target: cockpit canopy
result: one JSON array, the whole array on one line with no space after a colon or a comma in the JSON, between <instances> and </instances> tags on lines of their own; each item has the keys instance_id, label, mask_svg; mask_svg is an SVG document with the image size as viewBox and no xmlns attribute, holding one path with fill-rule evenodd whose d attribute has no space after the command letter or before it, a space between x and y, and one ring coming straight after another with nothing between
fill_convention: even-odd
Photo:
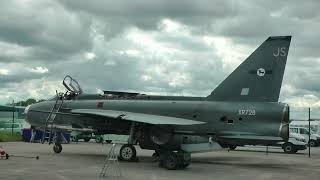
<instances>
[{"instance_id":1,"label":"cockpit canopy","mask_svg":"<svg viewBox=\"0 0 320 180\"><path fill-rule=\"evenodd\" d=\"M78 82L70 76L68 75L64 78L63 83L63 84L68 91L75 94L82 94L82 90Z\"/></svg>"}]
</instances>

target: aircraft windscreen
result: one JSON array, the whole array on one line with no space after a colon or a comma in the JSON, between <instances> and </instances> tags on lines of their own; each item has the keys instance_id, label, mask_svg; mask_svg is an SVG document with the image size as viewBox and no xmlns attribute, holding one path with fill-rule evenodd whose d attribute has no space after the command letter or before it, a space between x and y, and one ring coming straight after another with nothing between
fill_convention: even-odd
<instances>
[{"instance_id":1,"label":"aircraft windscreen","mask_svg":"<svg viewBox=\"0 0 320 180\"><path fill-rule=\"evenodd\" d=\"M57 99L57 95L55 95L50 98L46 100L51 101L52 101Z\"/></svg>"}]
</instances>

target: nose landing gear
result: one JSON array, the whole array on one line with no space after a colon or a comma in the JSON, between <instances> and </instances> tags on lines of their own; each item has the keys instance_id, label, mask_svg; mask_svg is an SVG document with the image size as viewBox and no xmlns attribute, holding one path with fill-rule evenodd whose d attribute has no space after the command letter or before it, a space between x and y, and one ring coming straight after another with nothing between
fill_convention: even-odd
<instances>
[{"instance_id":1,"label":"nose landing gear","mask_svg":"<svg viewBox=\"0 0 320 180\"><path fill-rule=\"evenodd\" d=\"M59 143L55 143L53 147L53 151L56 153L61 153L62 149L62 145Z\"/></svg>"}]
</instances>

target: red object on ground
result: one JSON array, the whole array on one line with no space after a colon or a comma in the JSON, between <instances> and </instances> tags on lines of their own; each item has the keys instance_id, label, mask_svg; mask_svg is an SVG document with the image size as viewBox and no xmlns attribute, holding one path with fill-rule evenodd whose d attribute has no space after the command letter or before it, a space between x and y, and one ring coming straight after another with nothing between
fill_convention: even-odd
<instances>
[{"instance_id":1,"label":"red object on ground","mask_svg":"<svg viewBox=\"0 0 320 180\"><path fill-rule=\"evenodd\" d=\"M0 157L1 159L6 158L4 159L9 159L9 153L8 155L2 146L0 146Z\"/></svg>"},{"instance_id":2,"label":"red object on ground","mask_svg":"<svg viewBox=\"0 0 320 180\"><path fill-rule=\"evenodd\" d=\"M0 146L0 156L2 156L6 155L6 151L4 150L2 146Z\"/></svg>"},{"instance_id":3,"label":"red object on ground","mask_svg":"<svg viewBox=\"0 0 320 180\"><path fill-rule=\"evenodd\" d=\"M1 145L0 147L0 158L3 159L3 158L8 159L9 157L9 156L5 151L5 150Z\"/></svg>"},{"instance_id":4,"label":"red object on ground","mask_svg":"<svg viewBox=\"0 0 320 180\"><path fill-rule=\"evenodd\" d=\"M0 147L0 156L5 156L6 153L3 147L1 145Z\"/></svg>"}]
</instances>

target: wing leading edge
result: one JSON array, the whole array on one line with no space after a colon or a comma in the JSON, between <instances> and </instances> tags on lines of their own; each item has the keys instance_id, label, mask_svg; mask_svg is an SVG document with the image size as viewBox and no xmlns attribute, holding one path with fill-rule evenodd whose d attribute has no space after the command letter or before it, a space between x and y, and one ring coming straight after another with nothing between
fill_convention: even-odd
<instances>
[{"instance_id":1,"label":"wing leading edge","mask_svg":"<svg viewBox=\"0 0 320 180\"><path fill-rule=\"evenodd\" d=\"M166 116L152 115L151 114L137 113L122 111L109 110L95 109L75 109L70 112L74 113L86 115L93 115L111 118L124 120L137 122L150 124L159 125L193 125L204 124L205 122L190 120L182 118L178 118Z\"/></svg>"}]
</instances>

